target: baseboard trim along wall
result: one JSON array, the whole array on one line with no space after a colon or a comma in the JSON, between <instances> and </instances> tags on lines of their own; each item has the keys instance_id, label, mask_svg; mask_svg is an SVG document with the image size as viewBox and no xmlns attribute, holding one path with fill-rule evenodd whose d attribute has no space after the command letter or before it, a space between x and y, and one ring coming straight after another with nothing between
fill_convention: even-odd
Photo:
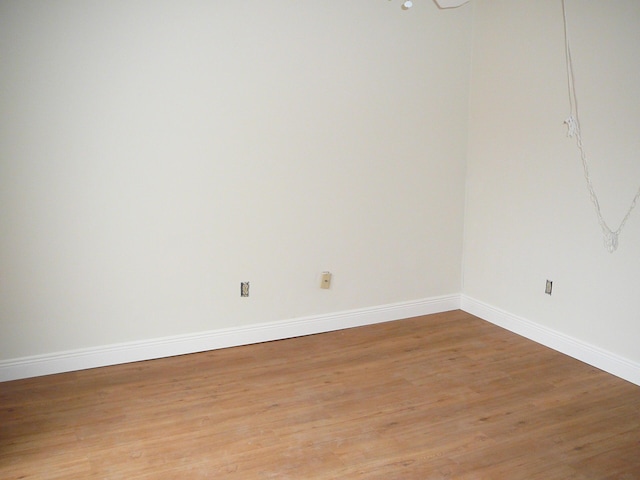
<instances>
[{"instance_id":1,"label":"baseboard trim along wall","mask_svg":"<svg viewBox=\"0 0 640 480\"><path fill-rule=\"evenodd\" d=\"M204 332L96 347L0 361L0 382L46 375L167 357L314 334L461 309L484 320L640 386L640 364L634 362L536 323L509 313L465 295L456 294L444 296L293 319Z\"/></svg>"},{"instance_id":2,"label":"baseboard trim along wall","mask_svg":"<svg viewBox=\"0 0 640 480\"><path fill-rule=\"evenodd\" d=\"M625 358L607 351L526 319L516 316L467 296L461 294L460 303L460 308L465 311L482 319L569 356L640 386L640 365Z\"/></svg>"},{"instance_id":3,"label":"baseboard trim along wall","mask_svg":"<svg viewBox=\"0 0 640 480\"><path fill-rule=\"evenodd\" d=\"M445 296L437 297L300 318L196 333L81 349L0 361L0 381L6 381L87 369L186 354L314 334L454 310L461 308L459 294Z\"/></svg>"}]
</instances>

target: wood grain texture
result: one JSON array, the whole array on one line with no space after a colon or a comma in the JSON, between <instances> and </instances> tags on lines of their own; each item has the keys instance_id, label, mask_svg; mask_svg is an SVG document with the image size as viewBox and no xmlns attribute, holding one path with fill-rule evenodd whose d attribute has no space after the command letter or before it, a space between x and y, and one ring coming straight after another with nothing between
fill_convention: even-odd
<instances>
[{"instance_id":1,"label":"wood grain texture","mask_svg":"<svg viewBox=\"0 0 640 480\"><path fill-rule=\"evenodd\" d=\"M0 383L0 479L196 479L200 478L261 479L547 479L640 479L640 388L462 312L456 311L306 337L58 375Z\"/></svg>"}]
</instances>

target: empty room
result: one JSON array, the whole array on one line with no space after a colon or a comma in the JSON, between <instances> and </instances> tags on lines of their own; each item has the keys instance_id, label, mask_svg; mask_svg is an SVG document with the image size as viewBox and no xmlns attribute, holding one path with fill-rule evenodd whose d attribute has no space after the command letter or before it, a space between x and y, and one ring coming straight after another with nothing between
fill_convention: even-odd
<instances>
[{"instance_id":1,"label":"empty room","mask_svg":"<svg viewBox=\"0 0 640 480\"><path fill-rule=\"evenodd\" d=\"M209 478L258 479L640 479L640 207L640 3L636 0L268 0L0 0L0 479L136 479Z\"/></svg>"}]
</instances>

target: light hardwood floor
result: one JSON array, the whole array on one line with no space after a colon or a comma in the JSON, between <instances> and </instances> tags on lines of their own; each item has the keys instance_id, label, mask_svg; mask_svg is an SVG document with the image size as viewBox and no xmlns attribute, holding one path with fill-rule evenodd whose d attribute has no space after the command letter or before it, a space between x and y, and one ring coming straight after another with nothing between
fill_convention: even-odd
<instances>
[{"instance_id":1,"label":"light hardwood floor","mask_svg":"<svg viewBox=\"0 0 640 480\"><path fill-rule=\"evenodd\" d=\"M145 362L23 380L0 383L0 478L5 479L301 479L625 479L640 479L640 388L464 313L457 311L324 334Z\"/></svg>"}]
</instances>

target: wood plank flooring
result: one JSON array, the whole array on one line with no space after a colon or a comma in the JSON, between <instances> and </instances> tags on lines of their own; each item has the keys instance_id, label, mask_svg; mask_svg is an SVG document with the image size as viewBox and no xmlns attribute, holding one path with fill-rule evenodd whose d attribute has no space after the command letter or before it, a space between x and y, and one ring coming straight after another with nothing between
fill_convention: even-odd
<instances>
[{"instance_id":1,"label":"wood plank flooring","mask_svg":"<svg viewBox=\"0 0 640 480\"><path fill-rule=\"evenodd\" d=\"M324 334L138 363L9 382L0 383L0 478L5 479L282 479L573 479L640 479L640 388L459 311Z\"/></svg>"}]
</instances>

